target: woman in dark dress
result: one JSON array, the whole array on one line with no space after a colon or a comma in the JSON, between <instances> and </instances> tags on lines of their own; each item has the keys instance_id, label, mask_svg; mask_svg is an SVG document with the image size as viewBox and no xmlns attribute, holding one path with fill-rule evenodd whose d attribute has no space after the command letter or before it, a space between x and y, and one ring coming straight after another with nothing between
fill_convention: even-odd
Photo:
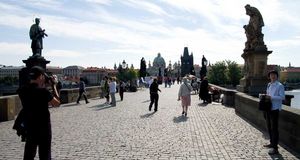
<instances>
[{"instance_id":1,"label":"woman in dark dress","mask_svg":"<svg viewBox=\"0 0 300 160\"><path fill-rule=\"evenodd\" d=\"M202 81L201 82L200 87L200 91L199 96L201 100L202 98L203 102L203 103L207 103L211 102L209 100L209 95L208 91L209 93L208 86L209 88L207 77L204 77Z\"/></svg>"}]
</instances>

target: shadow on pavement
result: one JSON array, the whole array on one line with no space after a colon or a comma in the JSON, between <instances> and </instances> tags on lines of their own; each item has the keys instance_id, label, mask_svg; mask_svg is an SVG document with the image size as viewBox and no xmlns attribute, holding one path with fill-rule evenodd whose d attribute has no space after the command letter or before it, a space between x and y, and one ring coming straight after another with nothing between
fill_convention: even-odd
<instances>
[{"instance_id":1,"label":"shadow on pavement","mask_svg":"<svg viewBox=\"0 0 300 160\"><path fill-rule=\"evenodd\" d=\"M75 103L70 103L66 104L62 104L61 107L66 107L79 106L81 104L75 104L77 103L73 104Z\"/></svg>"},{"instance_id":2,"label":"shadow on pavement","mask_svg":"<svg viewBox=\"0 0 300 160\"><path fill-rule=\"evenodd\" d=\"M93 110L97 111L110 108L112 107L116 107L114 106L112 106L104 103L104 104L97 105L89 107L90 108L96 108Z\"/></svg>"},{"instance_id":3,"label":"shadow on pavement","mask_svg":"<svg viewBox=\"0 0 300 160\"><path fill-rule=\"evenodd\" d=\"M89 98L89 99L93 100L97 100L102 99L104 98L96 97L94 98Z\"/></svg>"},{"instance_id":4,"label":"shadow on pavement","mask_svg":"<svg viewBox=\"0 0 300 160\"><path fill-rule=\"evenodd\" d=\"M284 159L280 153L276 155L270 155L271 159L274 160L284 160Z\"/></svg>"},{"instance_id":5,"label":"shadow on pavement","mask_svg":"<svg viewBox=\"0 0 300 160\"><path fill-rule=\"evenodd\" d=\"M141 103L144 103L151 102L149 101L151 100L146 100Z\"/></svg>"},{"instance_id":6,"label":"shadow on pavement","mask_svg":"<svg viewBox=\"0 0 300 160\"><path fill-rule=\"evenodd\" d=\"M140 116L140 118L148 118L153 116L156 112L150 112L152 113L148 113Z\"/></svg>"},{"instance_id":7,"label":"shadow on pavement","mask_svg":"<svg viewBox=\"0 0 300 160\"><path fill-rule=\"evenodd\" d=\"M198 106L203 107L207 106L209 104L207 103L199 103Z\"/></svg>"},{"instance_id":8,"label":"shadow on pavement","mask_svg":"<svg viewBox=\"0 0 300 160\"><path fill-rule=\"evenodd\" d=\"M188 118L189 117L181 116L177 116L179 117L174 117L173 120L174 123L186 122Z\"/></svg>"}]
</instances>

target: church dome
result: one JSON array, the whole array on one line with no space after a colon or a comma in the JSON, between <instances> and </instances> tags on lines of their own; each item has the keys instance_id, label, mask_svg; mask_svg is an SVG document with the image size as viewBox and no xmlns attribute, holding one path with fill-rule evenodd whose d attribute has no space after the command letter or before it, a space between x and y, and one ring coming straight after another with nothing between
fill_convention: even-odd
<instances>
[{"instance_id":1,"label":"church dome","mask_svg":"<svg viewBox=\"0 0 300 160\"><path fill-rule=\"evenodd\" d=\"M164 58L160 56L162 55L159 53L158 52L158 56L154 59L153 64L154 67L160 67L165 68L166 64Z\"/></svg>"}]
</instances>

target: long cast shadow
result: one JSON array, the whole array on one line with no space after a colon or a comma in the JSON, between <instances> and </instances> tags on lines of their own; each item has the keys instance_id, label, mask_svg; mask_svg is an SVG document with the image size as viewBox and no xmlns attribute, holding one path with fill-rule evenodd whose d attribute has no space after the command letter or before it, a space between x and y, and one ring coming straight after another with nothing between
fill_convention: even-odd
<instances>
[{"instance_id":1,"label":"long cast shadow","mask_svg":"<svg viewBox=\"0 0 300 160\"><path fill-rule=\"evenodd\" d=\"M270 155L271 159L274 160L284 160L284 159L280 153L276 155Z\"/></svg>"},{"instance_id":2,"label":"long cast shadow","mask_svg":"<svg viewBox=\"0 0 300 160\"><path fill-rule=\"evenodd\" d=\"M152 113L148 113L140 116L140 118L149 118L153 116L156 112L150 112Z\"/></svg>"},{"instance_id":3,"label":"long cast shadow","mask_svg":"<svg viewBox=\"0 0 300 160\"><path fill-rule=\"evenodd\" d=\"M188 118L188 117L182 115L180 116L174 117L173 120L174 123L186 122Z\"/></svg>"},{"instance_id":4,"label":"long cast shadow","mask_svg":"<svg viewBox=\"0 0 300 160\"><path fill-rule=\"evenodd\" d=\"M97 105L89 107L90 108L94 108L95 111L99 111L105 109L109 109L107 108L115 107L110 105L104 104L99 104L101 105Z\"/></svg>"},{"instance_id":5,"label":"long cast shadow","mask_svg":"<svg viewBox=\"0 0 300 160\"><path fill-rule=\"evenodd\" d=\"M198 106L203 107L205 107L209 104L207 103L199 103Z\"/></svg>"},{"instance_id":6,"label":"long cast shadow","mask_svg":"<svg viewBox=\"0 0 300 160\"><path fill-rule=\"evenodd\" d=\"M61 107L66 107L79 106L81 104L75 104L77 103L73 104L75 103L70 103L66 104L62 104Z\"/></svg>"},{"instance_id":7,"label":"long cast shadow","mask_svg":"<svg viewBox=\"0 0 300 160\"><path fill-rule=\"evenodd\" d=\"M151 102L149 101L151 100L146 100L141 103L144 103Z\"/></svg>"},{"instance_id":8,"label":"long cast shadow","mask_svg":"<svg viewBox=\"0 0 300 160\"><path fill-rule=\"evenodd\" d=\"M109 105L104 103L102 104L96 105L88 107L89 108L96 108L108 106Z\"/></svg>"}]
</instances>

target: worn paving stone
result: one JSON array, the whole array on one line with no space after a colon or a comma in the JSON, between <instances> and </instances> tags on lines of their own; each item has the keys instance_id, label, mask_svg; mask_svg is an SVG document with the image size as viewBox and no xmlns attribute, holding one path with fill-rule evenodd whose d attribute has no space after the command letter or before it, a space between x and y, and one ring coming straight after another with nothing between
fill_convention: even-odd
<instances>
[{"instance_id":1,"label":"worn paving stone","mask_svg":"<svg viewBox=\"0 0 300 160\"><path fill-rule=\"evenodd\" d=\"M82 101L81 106L73 103L63 105L59 108L51 108L52 132L52 158L58 160L91 159L167 159L175 160L180 159L193 159L197 160L201 159L225 159L300 159L299 155L292 151L280 146L279 150L281 154L279 156L271 157L266 153L269 151L261 146L268 142L263 133L252 126L240 117L236 115L233 108L226 107L218 103L214 103L207 105L201 105L197 95L192 95L192 106L189 107L188 117L182 117L180 103L177 99L178 85L174 85L170 88L160 87L162 91L160 95L158 112L148 112L149 98L149 89L142 89L134 93L125 93L124 97L124 101L117 101L117 107L110 107L104 105L105 100L97 98L90 99L90 103L86 105ZM13 121L0 122L0 160L15 160L22 159L23 154L24 144L20 140L12 129ZM120 100L117 94L117 100Z\"/></svg>"}]
</instances>

